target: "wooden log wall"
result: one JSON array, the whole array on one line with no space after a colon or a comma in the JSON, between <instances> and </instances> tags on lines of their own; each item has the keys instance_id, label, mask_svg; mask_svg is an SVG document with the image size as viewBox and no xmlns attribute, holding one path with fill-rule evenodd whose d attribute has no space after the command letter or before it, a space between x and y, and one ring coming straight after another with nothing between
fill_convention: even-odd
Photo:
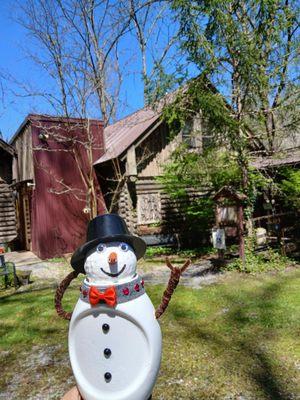
<instances>
[{"instance_id":1,"label":"wooden log wall","mask_svg":"<svg viewBox=\"0 0 300 400\"><path fill-rule=\"evenodd\" d=\"M158 223L163 231L175 232L179 232L186 219L183 211L187 201L189 202L196 198L198 198L204 194L202 194L193 189L188 189L188 198L182 199L172 199L168 194L163 191L163 186L154 179L149 178L145 179L139 179L136 185L137 199L137 226L153 224Z\"/></svg>"},{"instance_id":2,"label":"wooden log wall","mask_svg":"<svg viewBox=\"0 0 300 400\"><path fill-rule=\"evenodd\" d=\"M186 204L187 199L176 200L171 198L168 194L164 193L162 185L153 178L140 179L135 183L136 197L136 206L135 206L130 192L125 185L120 196L118 213L125 219L130 231L139 235L166 234L181 234L183 229L187 229L187 223L183 209ZM188 195L188 202L194 199L204 195L190 188Z\"/></svg>"},{"instance_id":3,"label":"wooden log wall","mask_svg":"<svg viewBox=\"0 0 300 400\"><path fill-rule=\"evenodd\" d=\"M131 233L136 233L136 214L132 199L127 183L125 183L121 192L118 204L118 214L125 220L128 227Z\"/></svg>"},{"instance_id":4,"label":"wooden log wall","mask_svg":"<svg viewBox=\"0 0 300 400\"><path fill-rule=\"evenodd\" d=\"M172 153L183 139L182 131L173 138L169 133L168 127L163 122L143 140L127 152L127 177L131 179L130 186L125 185L121 194L119 203L118 212L126 221L130 230L135 233L141 235L161 235L180 234L184 231L189 232L189 223L186 218L184 210L186 202L190 202L194 199L204 195L192 189L188 189L188 197L178 200L173 199L163 191L163 186L156 181L155 177L161 175L162 171L162 166L169 160ZM196 151L201 152L202 148L202 140L201 117L197 116L190 124L184 140L188 140L192 148Z\"/></svg>"},{"instance_id":5,"label":"wooden log wall","mask_svg":"<svg viewBox=\"0 0 300 400\"><path fill-rule=\"evenodd\" d=\"M13 193L10 187L5 181L0 178L0 243L8 243L17 237L16 219L15 203L14 200Z\"/></svg>"}]
</instances>

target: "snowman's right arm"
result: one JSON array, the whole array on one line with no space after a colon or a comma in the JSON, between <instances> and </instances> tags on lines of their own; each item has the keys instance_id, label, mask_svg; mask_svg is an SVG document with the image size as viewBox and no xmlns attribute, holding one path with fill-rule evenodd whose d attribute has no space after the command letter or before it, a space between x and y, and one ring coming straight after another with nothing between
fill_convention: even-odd
<instances>
[{"instance_id":1,"label":"snowman's right arm","mask_svg":"<svg viewBox=\"0 0 300 400\"><path fill-rule=\"evenodd\" d=\"M171 263L168 257L167 256L166 261L167 266L171 271L171 272L167 287L164 292L163 295L161 302L155 313L156 319L160 318L163 313L164 313L168 306L174 291L176 288L179 282L181 276L183 272L187 269L191 262L190 260L187 260L181 268L179 267L174 267Z\"/></svg>"},{"instance_id":2,"label":"snowman's right arm","mask_svg":"<svg viewBox=\"0 0 300 400\"><path fill-rule=\"evenodd\" d=\"M71 320L72 312L67 312L63 309L62 304L62 299L65 291L70 284L72 280L76 278L80 272L76 271L71 271L73 272L69 273L59 285L56 291L54 303L55 304L55 308L59 316L67 320Z\"/></svg>"}]
</instances>

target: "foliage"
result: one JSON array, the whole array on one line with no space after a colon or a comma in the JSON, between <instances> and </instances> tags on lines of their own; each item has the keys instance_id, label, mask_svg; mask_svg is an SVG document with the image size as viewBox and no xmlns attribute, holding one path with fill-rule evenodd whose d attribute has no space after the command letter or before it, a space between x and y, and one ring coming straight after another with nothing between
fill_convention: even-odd
<instances>
[{"instance_id":1,"label":"foliage","mask_svg":"<svg viewBox=\"0 0 300 400\"><path fill-rule=\"evenodd\" d=\"M247 206L244 211L246 218L251 218L254 208L257 197L270 187L274 187L276 186L272 178L263 174L262 172L254 168L248 167L248 184L245 190L245 194L247 195L247 199L246 204Z\"/></svg>"},{"instance_id":2,"label":"foliage","mask_svg":"<svg viewBox=\"0 0 300 400\"><path fill-rule=\"evenodd\" d=\"M7 262L5 263L6 267L7 275L3 275L4 269L1 268L0 271L0 289L7 287L13 287L14 285L14 264L10 262Z\"/></svg>"},{"instance_id":3,"label":"foliage","mask_svg":"<svg viewBox=\"0 0 300 400\"><path fill-rule=\"evenodd\" d=\"M145 257L148 258L152 258L158 256L164 256L175 255L181 258L188 257L193 258L201 256L205 254L210 254L214 252L216 250L211 247L208 247L204 246L200 248L186 249L178 249L173 247L161 246L148 246L146 252Z\"/></svg>"},{"instance_id":4,"label":"foliage","mask_svg":"<svg viewBox=\"0 0 300 400\"><path fill-rule=\"evenodd\" d=\"M13 272L9 272L7 275L0 275L0 289L6 288L8 286L12 287L14 284L14 277Z\"/></svg>"},{"instance_id":5,"label":"foliage","mask_svg":"<svg viewBox=\"0 0 300 400\"><path fill-rule=\"evenodd\" d=\"M169 163L164 166L164 174L160 179L167 189L170 194L176 197L186 194L186 187L193 187L199 190L216 190L225 185L238 186L241 179L241 174L237 164L232 154L222 149L212 149L200 154L196 152L191 152L187 145L183 144L174 151Z\"/></svg>"},{"instance_id":6,"label":"foliage","mask_svg":"<svg viewBox=\"0 0 300 400\"><path fill-rule=\"evenodd\" d=\"M291 168L286 168L283 172L284 178L279 185L279 187L284 195L285 196L285 200L287 204L299 210L300 208L300 170L296 170Z\"/></svg>"},{"instance_id":7,"label":"foliage","mask_svg":"<svg viewBox=\"0 0 300 400\"><path fill-rule=\"evenodd\" d=\"M213 224L214 214L214 205L212 200L208 195L219 190L224 186L229 186L234 188L238 191L242 191L242 173L236 158L236 154L223 148L209 148L200 154L196 152L191 152L187 145L182 144L174 151L168 164L164 165L162 176L157 179L163 184L166 191L172 198L185 200L184 210L188 218L195 221L203 227L209 228ZM248 207L249 214L251 212L258 194L269 184L270 180L262 175L259 171L249 168L248 181L248 186L246 192L248 198L245 203ZM203 197L189 197L189 191L191 188L199 193L203 193Z\"/></svg>"},{"instance_id":8,"label":"foliage","mask_svg":"<svg viewBox=\"0 0 300 400\"><path fill-rule=\"evenodd\" d=\"M263 272L277 270L277 271L284 270L287 266L292 264L291 260L286 257L279 254L278 251L268 247L265 251L258 253L255 252L256 243L256 239L254 235L252 236L248 236L245 241L245 255L244 259L237 259L225 266L225 269L230 270L236 270L240 272L250 273L254 274Z\"/></svg>"},{"instance_id":9,"label":"foliage","mask_svg":"<svg viewBox=\"0 0 300 400\"><path fill-rule=\"evenodd\" d=\"M180 25L179 33L182 47L190 63L194 65L200 73L211 81L213 85L227 100L229 107L225 103L221 109L224 115L232 115L233 119L239 124L236 145L242 140L244 147L248 138L251 145L260 149L273 152L276 148L278 138L290 135L294 124L299 125L297 104L299 108L299 78L296 65L299 60L298 23L299 4L296 0L287 2L283 0L264 0L260 1L244 0L237 2L225 0L215 1L196 1L174 0L172 3L176 18ZM211 96L207 108L202 102L203 110L209 109L210 115L216 105L210 101L215 96ZM218 126L218 118L215 119Z\"/></svg>"},{"instance_id":10,"label":"foliage","mask_svg":"<svg viewBox=\"0 0 300 400\"><path fill-rule=\"evenodd\" d=\"M232 262L225 267L225 269L230 270L236 270L240 272L251 273L256 273L275 270L284 270L290 262L287 258L282 256L277 252L270 248L265 252L256 254L251 250L246 250L245 255L245 260L237 259Z\"/></svg>"},{"instance_id":11,"label":"foliage","mask_svg":"<svg viewBox=\"0 0 300 400\"><path fill-rule=\"evenodd\" d=\"M190 80L182 89L177 91L174 101L170 104L165 106L163 112L163 116L171 129L171 132L176 133L184 127L186 123L186 121L192 118L201 110L209 129L211 133L217 135L224 134L224 137L219 137L220 142L224 141L225 133L229 131L233 133L236 133L239 126L237 121L233 119L230 109L224 97L213 88L206 76L202 74L202 75L195 79Z\"/></svg>"},{"instance_id":12,"label":"foliage","mask_svg":"<svg viewBox=\"0 0 300 400\"><path fill-rule=\"evenodd\" d=\"M225 185L235 186L237 187L240 181L241 177L240 171L236 162L232 154L222 149L211 149L200 154L196 152L191 152L188 146L183 143L173 152L169 163L163 166L163 176L158 178L165 188L168 193L174 198L178 198L187 196L187 188L194 188L199 191L215 191Z\"/></svg>"},{"instance_id":13,"label":"foliage","mask_svg":"<svg viewBox=\"0 0 300 400\"><path fill-rule=\"evenodd\" d=\"M165 246L148 246L145 254L145 258L151 258L157 256L167 256L173 254L174 254L174 248Z\"/></svg>"},{"instance_id":14,"label":"foliage","mask_svg":"<svg viewBox=\"0 0 300 400\"><path fill-rule=\"evenodd\" d=\"M153 70L151 78L147 77L148 76L144 77L144 86L145 100L147 104L157 104L170 90L174 90L174 88L182 85L187 75L184 71L182 66L175 67L176 73L167 73L164 65L160 62L155 62L153 66ZM159 82L159 85L156 83Z\"/></svg>"},{"instance_id":15,"label":"foliage","mask_svg":"<svg viewBox=\"0 0 300 400\"><path fill-rule=\"evenodd\" d=\"M164 117L174 134L182 130L187 122L200 113L204 122L204 128L211 136L215 146L226 148L240 175L238 185L239 189L248 196L246 211L246 218L251 216L259 189L270 184L271 178L265 179L262 174L250 168L250 159L257 154L272 154L278 150L283 140L292 137L293 130L299 125L299 78L296 67L299 56L297 35L299 27L297 19L300 4L295 1L286 2L282 0L264 0L259 2L246 0L235 2L226 0L214 1L197 1L173 0L172 5L176 20L180 24L179 34L182 49L194 71L196 78L190 80L182 89L177 91L175 101L164 109ZM203 174L198 182L207 183ZM213 173L208 182L213 186ZM230 177L223 175L224 181L230 181ZM194 179L195 175L192 170L190 181ZM232 168L230 163L229 168L224 175ZM191 163L185 163L188 168Z\"/></svg>"}]
</instances>

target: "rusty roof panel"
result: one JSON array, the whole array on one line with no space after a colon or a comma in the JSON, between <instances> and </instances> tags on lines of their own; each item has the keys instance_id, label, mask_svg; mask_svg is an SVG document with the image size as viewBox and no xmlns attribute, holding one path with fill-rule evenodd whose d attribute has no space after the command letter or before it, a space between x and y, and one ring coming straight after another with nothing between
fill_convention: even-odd
<instances>
[{"instance_id":1,"label":"rusty roof panel","mask_svg":"<svg viewBox=\"0 0 300 400\"><path fill-rule=\"evenodd\" d=\"M261 157L257 158L251 162L251 166L256 167L254 168L261 169L275 167L286 165L292 165L300 163L300 148L291 148L293 149L288 149L284 151L280 152L277 153L272 156L266 157Z\"/></svg>"},{"instance_id":2,"label":"rusty roof panel","mask_svg":"<svg viewBox=\"0 0 300 400\"><path fill-rule=\"evenodd\" d=\"M159 119L160 113L148 107L147 107L137 111L130 115L111 125L107 126L104 130L105 154L98 159L93 165L99 164L119 156L132 144L154 123Z\"/></svg>"}]
</instances>

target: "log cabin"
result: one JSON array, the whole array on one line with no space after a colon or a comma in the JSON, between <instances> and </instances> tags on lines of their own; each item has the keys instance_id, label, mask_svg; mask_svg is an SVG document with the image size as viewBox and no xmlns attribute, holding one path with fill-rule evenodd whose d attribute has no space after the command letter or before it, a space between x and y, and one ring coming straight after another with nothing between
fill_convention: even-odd
<instances>
[{"instance_id":1,"label":"log cabin","mask_svg":"<svg viewBox=\"0 0 300 400\"><path fill-rule=\"evenodd\" d=\"M192 151L201 152L205 144L206 137L203 132L202 118L200 114L192 121L188 121L185 127L180 133L173 137L170 133L167 125L162 118L161 113L149 107L145 107L109 126L104 129L105 152L94 164L108 210L120 214L126 221L131 231L143 237L147 244L152 245L165 244L178 245L188 238L182 233L190 232L179 202L171 199L157 179L161 175L163 166L169 159L172 153L181 142L186 142ZM190 189L190 198L203 195Z\"/></svg>"},{"instance_id":2,"label":"log cabin","mask_svg":"<svg viewBox=\"0 0 300 400\"><path fill-rule=\"evenodd\" d=\"M181 202L170 198L158 180L164 166L170 159L172 153L181 142L187 143L191 151L201 153L212 141L205 120L200 111L193 120L187 121L184 128L175 136L171 135L168 126L163 120L161 110L145 107L104 128L104 134L105 152L94 164L103 194L107 209L123 216L131 230L142 237L150 245L157 245L162 244L200 246L208 243L210 232L192 232L183 212ZM273 168L290 165L298 168L300 164L300 133L296 132L289 140L282 141L278 146L278 152L271 157L255 157L251 164L256 169L269 171ZM208 195L189 189L189 196L190 200Z\"/></svg>"}]
</instances>

